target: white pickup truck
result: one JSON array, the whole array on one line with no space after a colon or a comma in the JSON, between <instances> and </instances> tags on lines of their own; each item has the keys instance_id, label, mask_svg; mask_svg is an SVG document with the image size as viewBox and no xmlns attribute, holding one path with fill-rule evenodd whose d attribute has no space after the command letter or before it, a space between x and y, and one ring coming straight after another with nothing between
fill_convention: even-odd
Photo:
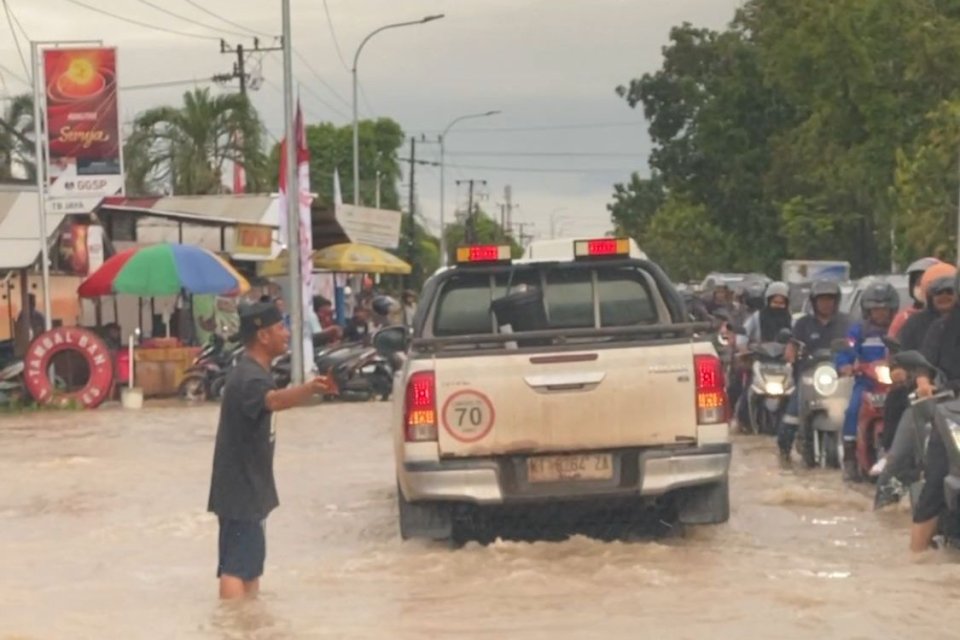
<instances>
[{"instance_id":1,"label":"white pickup truck","mask_svg":"<svg viewBox=\"0 0 960 640\"><path fill-rule=\"evenodd\" d=\"M393 415L401 537L458 540L477 512L518 505L525 509L544 502L571 509L612 504L644 511L654 503L671 505L677 520L687 524L722 523L729 518L728 472L731 448L728 438L727 407L721 364L704 325L688 323L682 299L661 269L647 259L632 240L610 239L533 243L522 258L511 260L508 246L461 247L456 265L436 272L425 284L413 329L388 328L374 339L382 352L406 351L406 366L397 376Z\"/></svg>"}]
</instances>

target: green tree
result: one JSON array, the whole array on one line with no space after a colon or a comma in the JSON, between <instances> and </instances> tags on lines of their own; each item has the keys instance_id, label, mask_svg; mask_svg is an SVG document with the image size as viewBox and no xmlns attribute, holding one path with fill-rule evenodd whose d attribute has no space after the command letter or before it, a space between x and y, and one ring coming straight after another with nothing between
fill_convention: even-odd
<instances>
[{"instance_id":1,"label":"green tree","mask_svg":"<svg viewBox=\"0 0 960 640\"><path fill-rule=\"evenodd\" d=\"M211 194L224 192L224 166L228 161L244 165L248 190L263 191L268 186L267 162L262 143L263 126L255 109L243 94L210 95L209 89L195 89L184 94L182 107L164 106L148 110L136 118L133 132L124 148L130 153L126 158L129 174L128 183L132 188L154 190L159 185L171 186L175 194Z\"/></svg>"},{"instance_id":2,"label":"green tree","mask_svg":"<svg viewBox=\"0 0 960 640\"><path fill-rule=\"evenodd\" d=\"M374 121L364 120L359 123L361 199L364 206L374 206L376 201L376 175L380 173L381 209L400 210L401 197L397 187L402 173L397 157L405 139L403 131L399 124L388 118L380 118ZM311 190L317 194L320 206L333 207L333 177L335 169L339 174L343 201L350 204L353 199L352 159L352 125L340 126L325 122L306 126L307 145L310 152L310 170ZM269 164L272 183L276 188L279 175L279 143L272 150Z\"/></svg>"},{"instance_id":3,"label":"green tree","mask_svg":"<svg viewBox=\"0 0 960 640\"><path fill-rule=\"evenodd\" d=\"M894 183L891 191L896 203L898 214L896 220L897 234L899 238L899 258L903 263L919 255L932 255L953 261L956 259L958 170L958 150L960 146L960 101L946 101L928 116L928 130L907 150L898 151Z\"/></svg>"},{"instance_id":4,"label":"green tree","mask_svg":"<svg viewBox=\"0 0 960 640\"><path fill-rule=\"evenodd\" d=\"M701 277L708 271L725 268L728 252L728 238L720 228L711 221L705 205L693 203L685 197L671 195L650 222L643 247L653 260L659 263L674 281L687 281Z\"/></svg>"},{"instance_id":5,"label":"green tree","mask_svg":"<svg viewBox=\"0 0 960 640\"><path fill-rule=\"evenodd\" d=\"M476 207L473 221L474 229L474 242L467 243L467 219L458 220L452 224L447 224L446 235L446 242L449 254L448 258L451 264L456 261L456 248L470 244L510 244L513 257L519 257L522 253L522 248L504 228L495 220L481 209Z\"/></svg>"},{"instance_id":6,"label":"green tree","mask_svg":"<svg viewBox=\"0 0 960 640\"><path fill-rule=\"evenodd\" d=\"M19 166L27 179L33 180L36 176L36 168L34 157L33 97L29 93L13 97L8 103L4 112L0 117L0 182L15 180L15 167Z\"/></svg>"},{"instance_id":7,"label":"green tree","mask_svg":"<svg viewBox=\"0 0 960 640\"><path fill-rule=\"evenodd\" d=\"M642 244L649 223L665 200L666 194L664 186L659 174L655 173L649 178L641 178L638 173L633 173L628 184L614 184L613 202L607 205L616 235L632 237Z\"/></svg>"}]
</instances>

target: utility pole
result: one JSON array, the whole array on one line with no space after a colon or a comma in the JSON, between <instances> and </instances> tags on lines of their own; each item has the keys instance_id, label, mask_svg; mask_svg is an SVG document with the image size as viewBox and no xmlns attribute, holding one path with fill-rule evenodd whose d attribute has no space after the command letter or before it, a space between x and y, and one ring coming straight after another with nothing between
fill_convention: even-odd
<instances>
[{"instance_id":1,"label":"utility pole","mask_svg":"<svg viewBox=\"0 0 960 640\"><path fill-rule=\"evenodd\" d=\"M524 229L534 226L533 223L527 222L520 222L515 225L518 229L518 241L522 249L526 247L529 241L533 239L532 234L526 233Z\"/></svg>"},{"instance_id":2,"label":"utility pole","mask_svg":"<svg viewBox=\"0 0 960 640\"><path fill-rule=\"evenodd\" d=\"M477 182L485 186L488 183L484 180L468 179L470 180L456 181L457 186L465 182L468 184L468 203L467 216L465 222L465 243L469 245L477 242L476 231L476 218L474 206L474 187Z\"/></svg>"},{"instance_id":3,"label":"utility pole","mask_svg":"<svg viewBox=\"0 0 960 640\"><path fill-rule=\"evenodd\" d=\"M252 49L245 49L242 44L238 44L234 47L229 46L222 38L220 42L221 48L221 54L237 55L237 59L234 64L232 73L217 74L213 78L215 82L226 83L238 78L240 84L239 88L242 95L247 95L248 82L249 78L246 72L246 60L248 55L252 53L266 53L280 51L284 50L282 46L272 47L261 47L258 38L253 38L254 45ZM258 86L250 87L255 90L259 88Z\"/></svg>"},{"instance_id":4,"label":"utility pole","mask_svg":"<svg viewBox=\"0 0 960 640\"><path fill-rule=\"evenodd\" d=\"M507 231L511 230L513 226L512 213L513 208L512 195L512 186L507 184L504 188L504 196L506 212L505 229Z\"/></svg>"},{"instance_id":5,"label":"utility pole","mask_svg":"<svg viewBox=\"0 0 960 640\"><path fill-rule=\"evenodd\" d=\"M408 244L408 256L412 269L411 274L407 276L407 287L413 289L413 282L417 281L419 269L417 256L416 233L415 178L416 156L416 138L411 136L410 141L410 162L409 185L409 219L408 236L407 240Z\"/></svg>"}]
</instances>

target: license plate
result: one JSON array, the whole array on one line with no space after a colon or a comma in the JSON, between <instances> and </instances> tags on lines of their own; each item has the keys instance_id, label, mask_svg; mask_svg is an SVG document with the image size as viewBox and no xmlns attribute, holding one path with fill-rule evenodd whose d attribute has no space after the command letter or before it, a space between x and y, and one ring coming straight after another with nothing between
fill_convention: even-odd
<instances>
[{"instance_id":1,"label":"license plate","mask_svg":"<svg viewBox=\"0 0 960 640\"><path fill-rule=\"evenodd\" d=\"M527 478L530 483L539 483L590 480L610 480L613 476L613 462L611 454L584 454L580 455L546 456L527 459Z\"/></svg>"}]
</instances>

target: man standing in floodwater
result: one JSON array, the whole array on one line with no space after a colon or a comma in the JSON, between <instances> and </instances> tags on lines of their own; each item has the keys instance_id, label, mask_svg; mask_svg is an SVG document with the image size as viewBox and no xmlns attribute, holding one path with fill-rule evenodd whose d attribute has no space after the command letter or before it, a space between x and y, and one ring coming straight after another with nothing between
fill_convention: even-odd
<instances>
[{"instance_id":1,"label":"man standing in floodwater","mask_svg":"<svg viewBox=\"0 0 960 640\"><path fill-rule=\"evenodd\" d=\"M270 371L272 359L286 353L290 336L278 307L272 303L260 303L240 308L240 337L246 350L229 376L224 391L216 439L208 509L219 517L219 556L217 572L221 599L230 599L257 595L266 553L265 526L267 515L279 505L273 470L277 412L307 403L314 394L326 394L332 392L328 378L317 377L305 384L278 390Z\"/></svg>"}]
</instances>

